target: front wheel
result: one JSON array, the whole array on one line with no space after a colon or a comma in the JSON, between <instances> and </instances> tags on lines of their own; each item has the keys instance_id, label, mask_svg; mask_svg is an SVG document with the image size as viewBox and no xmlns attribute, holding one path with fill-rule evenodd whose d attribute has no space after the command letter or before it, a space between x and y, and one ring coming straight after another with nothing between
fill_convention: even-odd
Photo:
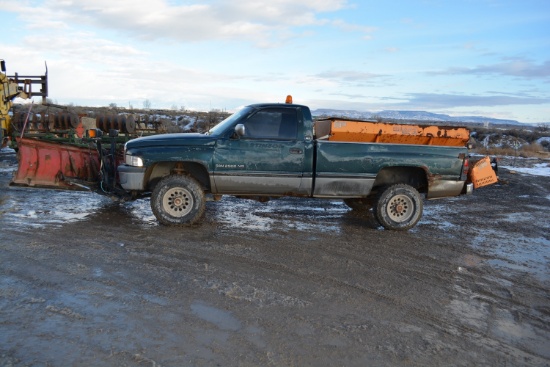
<instances>
[{"instance_id":1,"label":"front wheel","mask_svg":"<svg viewBox=\"0 0 550 367\"><path fill-rule=\"evenodd\" d=\"M383 189L376 200L374 209L376 218L383 227L392 230L407 230L415 226L421 218L423 210L423 202L421 197L417 190L411 186L406 184L396 184Z\"/></svg>"},{"instance_id":2,"label":"front wheel","mask_svg":"<svg viewBox=\"0 0 550 367\"><path fill-rule=\"evenodd\" d=\"M156 185L151 196L151 207L154 214L161 224L175 226L181 226L194 223L203 215L205 208L205 195L199 183L191 177L179 175L171 175L160 180Z\"/></svg>"}]
</instances>

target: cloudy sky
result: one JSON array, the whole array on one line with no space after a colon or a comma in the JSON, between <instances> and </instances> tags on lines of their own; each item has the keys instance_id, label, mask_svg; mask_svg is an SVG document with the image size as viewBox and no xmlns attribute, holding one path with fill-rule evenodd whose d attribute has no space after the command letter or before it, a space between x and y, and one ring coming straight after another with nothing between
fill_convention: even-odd
<instances>
[{"instance_id":1,"label":"cloudy sky","mask_svg":"<svg viewBox=\"0 0 550 367\"><path fill-rule=\"evenodd\" d=\"M6 60L9 73L38 75L44 72L44 61L48 66L50 99L62 104L105 106L115 102L118 106L143 107L145 99L155 108L219 109L231 111L243 105L260 102L283 102L286 94L292 94L295 102L317 108L351 109L376 112L383 110L422 110L453 115L479 115L531 123L550 122L550 0L395 0L381 1L359 0L75 0L0 0L0 18L3 28L0 44L0 58Z\"/></svg>"}]
</instances>

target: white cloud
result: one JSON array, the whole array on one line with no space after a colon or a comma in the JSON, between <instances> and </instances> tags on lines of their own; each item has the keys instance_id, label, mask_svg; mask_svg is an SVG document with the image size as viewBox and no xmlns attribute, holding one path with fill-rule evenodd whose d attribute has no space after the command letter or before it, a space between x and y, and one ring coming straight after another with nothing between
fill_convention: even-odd
<instances>
[{"instance_id":1,"label":"white cloud","mask_svg":"<svg viewBox=\"0 0 550 367\"><path fill-rule=\"evenodd\" d=\"M380 74L371 73L353 70L333 70L316 74L314 77L340 87L347 87L351 86L360 87L367 85L367 84L372 85L372 83L382 83L386 85L388 82L389 76Z\"/></svg>"},{"instance_id":2,"label":"white cloud","mask_svg":"<svg viewBox=\"0 0 550 367\"><path fill-rule=\"evenodd\" d=\"M453 67L443 71L431 72L428 74L435 75L458 75L463 74L484 75L496 75L529 78L550 78L550 60L545 61L539 65L532 61L521 58L512 58L510 59L499 63L487 65L481 65L474 67Z\"/></svg>"},{"instance_id":3,"label":"white cloud","mask_svg":"<svg viewBox=\"0 0 550 367\"><path fill-rule=\"evenodd\" d=\"M402 106L413 105L422 106L423 109L433 109L480 106L492 107L497 106L522 105L534 105L545 104L549 103L548 99L542 98L509 96L497 95L470 95L448 94L426 93L408 93L406 97L410 100L401 104ZM399 103L394 106L398 107Z\"/></svg>"},{"instance_id":4,"label":"white cloud","mask_svg":"<svg viewBox=\"0 0 550 367\"><path fill-rule=\"evenodd\" d=\"M96 0L92 2L88 0L48 0L39 5L25 1L15 3L0 1L3 11L25 14L23 19L29 28L51 31L57 29L77 28L84 24L92 25L122 32L130 36L149 40L160 39L173 39L178 41L193 42L211 40L246 40L263 47L275 44L291 37L299 37L300 33L294 33L294 27L320 25L327 21L317 17L320 13L336 11L348 7L347 0L272 0L268 1L248 0L241 1L223 0L205 1L182 5L172 3L166 0L150 0L146 2L137 2L133 0ZM347 31L370 32L370 28L339 21L335 21L332 25Z\"/></svg>"}]
</instances>

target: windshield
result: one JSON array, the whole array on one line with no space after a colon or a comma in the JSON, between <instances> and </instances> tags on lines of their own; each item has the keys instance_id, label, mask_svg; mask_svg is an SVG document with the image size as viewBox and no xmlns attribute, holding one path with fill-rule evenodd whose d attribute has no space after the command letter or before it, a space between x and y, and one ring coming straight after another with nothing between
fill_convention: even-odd
<instances>
[{"instance_id":1,"label":"windshield","mask_svg":"<svg viewBox=\"0 0 550 367\"><path fill-rule=\"evenodd\" d=\"M231 115L219 123L207 132L208 135L218 135L222 133L228 129L232 125L242 117L250 112L254 108L250 107L245 107Z\"/></svg>"}]
</instances>

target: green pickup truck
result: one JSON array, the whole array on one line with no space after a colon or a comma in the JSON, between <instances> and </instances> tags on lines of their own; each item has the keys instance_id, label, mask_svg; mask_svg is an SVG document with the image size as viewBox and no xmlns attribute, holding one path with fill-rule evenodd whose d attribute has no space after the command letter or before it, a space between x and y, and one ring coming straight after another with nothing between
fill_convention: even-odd
<instances>
[{"instance_id":1,"label":"green pickup truck","mask_svg":"<svg viewBox=\"0 0 550 367\"><path fill-rule=\"evenodd\" d=\"M117 170L121 187L135 197L151 192L152 211L160 223L168 225L184 225L196 222L204 214L206 198L218 200L224 195L252 198L262 201L285 196L332 199L342 199L354 210L372 210L375 217L384 228L395 230L406 230L415 226L422 216L424 198L432 199L473 193L473 185L468 182L468 149L464 143L460 146L451 146L380 142L378 138L372 142L350 141L330 141L330 133L321 135L308 107L290 103L280 104L252 104L241 109L204 134L194 133L161 134L127 141L124 150L124 164L119 165Z\"/></svg>"}]
</instances>

